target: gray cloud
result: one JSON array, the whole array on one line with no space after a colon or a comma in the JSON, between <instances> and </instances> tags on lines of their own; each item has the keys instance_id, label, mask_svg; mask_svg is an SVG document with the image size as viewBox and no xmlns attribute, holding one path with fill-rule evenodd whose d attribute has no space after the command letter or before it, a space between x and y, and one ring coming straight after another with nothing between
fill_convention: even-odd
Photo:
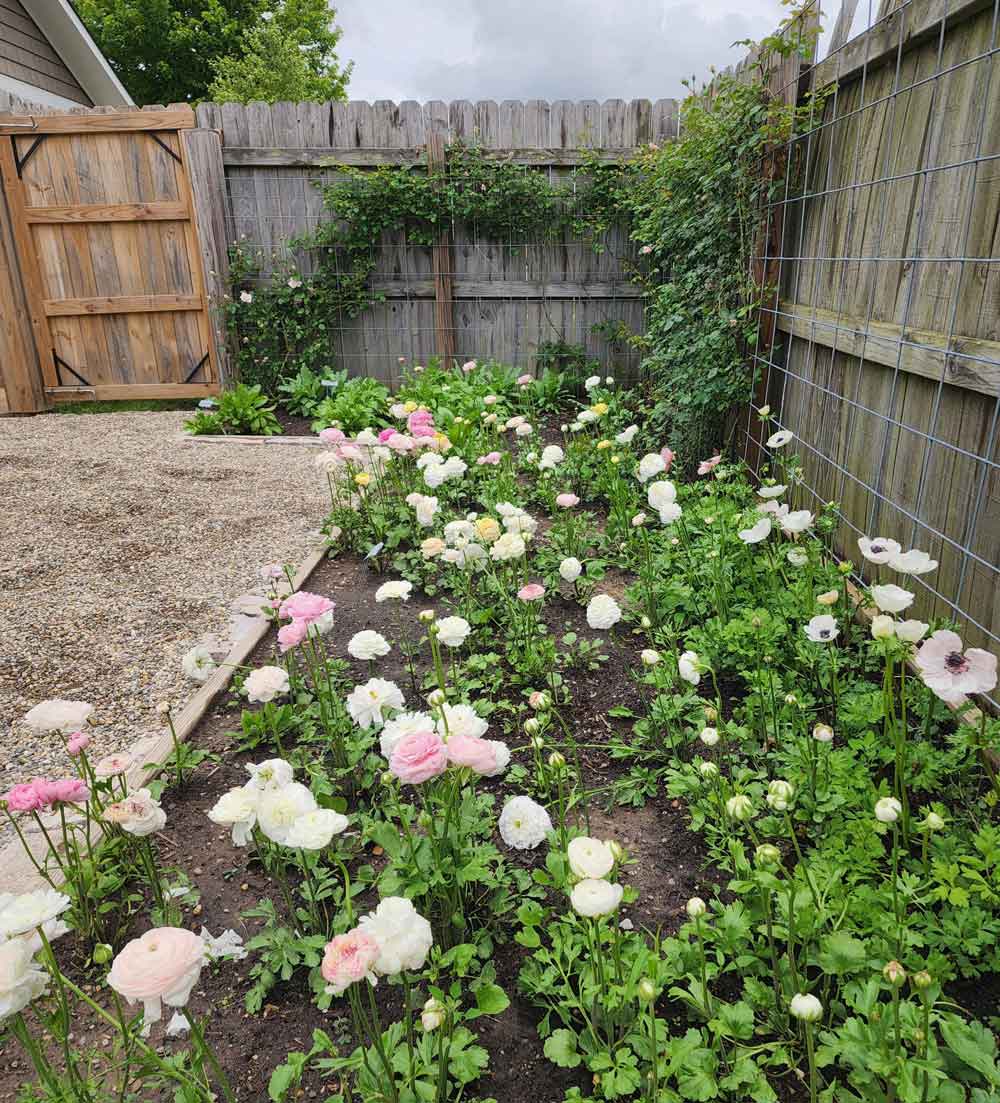
<instances>
[{"instance_id":1,"label":"gray cloud","mask_svg":"<svg viewBox=\"0 0 1000 1103\"><path fill-rule=\"evenodd\" d=\"M707 0L683 3L662 0L512 0L334 0L343 34L340 56L357 62L349 93L352 99L560 99L657 98L683 95L682 79L695 75L701 80L713 65L721 69L741 58L744 49L730 46L736 39L761 37L775 28L783 12L779 0Z\"/></svg>"}]
</instances>

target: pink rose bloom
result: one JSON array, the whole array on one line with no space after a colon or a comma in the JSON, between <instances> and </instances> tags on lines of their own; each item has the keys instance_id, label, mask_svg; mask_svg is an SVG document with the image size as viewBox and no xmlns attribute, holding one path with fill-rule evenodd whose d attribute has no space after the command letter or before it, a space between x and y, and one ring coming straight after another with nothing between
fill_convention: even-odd
<instances>
[{"instance_id":1,"label":"pink rose bloom","mask_svg":"<svg viewBox=\"0 0 1000 1103\"><path fill-rule=\"evenodd\" d=\"M397 744L392 753L389 762L390 771L404 784L419 784L443 773L447 766L448 754L445 745L434 731L410 733Z\"/></svg>"},{"instance_id":2,"label":"pink rose bloom","mask_svg":"<svg viewBox=\"0 0 1000 1103\"><path fill-rule=\"evenodd\" d=\"M396 434L396 430L392 428L385 428L378 435L378 440L380 444L386 444L392 436Z\"/></svg>"},{"instance_id":3,"label":"pink rose bloom","mask_svg":"<svg viewBox=\"0 0 1000 1103\"><path fill-rule=\"evenodd\" d=\"M545 593L545 588L541 584L535 583L525 584L518 592L517 596L521 601L528 602L541 599Z\"/></svg>"},{"instance_id":4,"label":"pink rose bloom","mask_svg":"<svg viewBox=\"0 0 1000 1103\"><path fill-rule=\"evenodd\" d=\"M33 783L29 782L16 785L3 796L3 800L11 812L30 812L37 811L43 807L43 803Z\"/></svg>"},{"instance_id":5,"label":"pink rose bloom","mask_svg":"<svg viewBox=\"0 0 1000 1103\"><path fill-rule=\"evenodd\" d=\"M343 442L347 439L345 434L341 429L334 427L330 427L323 430L319 433L319 439L323 442L329 444L338 444Z\"/></svg>"},{"instance_id":6,"label":"pink rose bloom","mask_svg":"<svg viewBox=\"0 0 1000 1103\"><path fill-rule=\"evenodd\" d=\"M721 461L721 454L715 454L709 459L701 461L697 470L697 475L705 475L712 471Z\"/></svg>"},{"instance_id":7,"label":"pink rose bloom","mask_svg":"<svg viewBox=\"0 0 1000 1103\"><path fill-rule=\"evenodd\" d=\"M148 931L140 937L127 943L114 960L107 979L110 986L130 1003L141 1001L144 1006L143 1017L145 1025L158 1021L162 1014L162 1002L174 1007L183 1007L188 1001L207 958L205 944L201 937L184 929L172 927L160 927Z\"/></svg>"},{"instance_id":8,"label":"pink rose bloom","mask_svg":"<svg viewBox=\"0 0 1000 1103\"><path fill-rule=\"evenodd\" d=\"M666 465L663 473L669 472L669 471L675 458L675 452L668 447L670 446L666 446L660 451L660 455Z\"/></svg>"},{"instance_id":9,"label":"pink rose bloom","mask_svg":"<svg viewBox=\"0 0 1000 1103\"><path fill-rule=\"evenodd\" d=\"M496 750L489 741L479 737L456 734L450 737L446 745L447 758L453 765L470 768L479 775L491 775L497 771L497 759Z\"/></svg>"},{"instance_id":10,"label":"pink rose bloom","mask_svg":"<svg viewBox=\"0 0 1000 1103\"><path fill-rule=\"evenodd\" d=\"M502 457L502 453L498 451L494 451L479 457L478 457L476 461L478 465L498 465L501 461Z\"/></svg>"},{"instance_id":11,"label":"pink rose bloom","mask_svg":"<svg viewBox=\"0 0 1000 1103\"><path fill-rule=\"evenodd\" d=\"M387 440L388 447L394 451L400 453L412 451L417 444L413 438L397 432L393 432Z\"/></svg>"},{"instance_id":12,"label":"pink rose bloom","mask_svg":"<svg viewBox=\"0 0 1000 1103\"><path fill-rule=\"evenodd\" d=\"M529 374L522 374L516 381L518 386L523 387L530 385L533 381L533 376Z\"/></svg>"},{"instance_id":13,"label":"pink rose bloom","mask_svg":"<svg viewBox=\"0 0 1000 1103\"><path fill-rule=\"evenodd\" d=\"M374 964L379 954L379 946L374 938L360 930L355 930L336 936L326 946L320 969L323 978L329 982L327 992L339 996L352 984L366 979L375 984Z\"/></svg>"},{"instance_id":14,"label":"pink rose bloom","mask_svg":"<svg viewBox=\"0 0 1000 1103\"><path fill-rule=\"evenodd\" d=\"M84 803L89 799L90 791L84 783L78 779L64 779L52 781L36 777L31 783L43 805L49 807L63 803Z\"/></svg>"},{"instance_id":15,"label":"pink rose bloom","mask_svg":"<svg viewBox=\"0 0 1000 1103\"><path fill-rule=\"evenodd\" d=\"M277 636L280 651L284 653L301 644L308 634L308 624L301 620L295 620L279 628Z\"/></svg>"},{"instance_id":16,"label":"pink rose bloom","mask_svg":"<svg viewBox=\"0 0 1000 1103\"><path fill-rule=\"evenodd\" d=\"M917 650L915 661L924 682L940 699L951 705L957 705L965 695L990 692L997 684L997 657L984 650L972 647L964 651L961 638L952 630L937 630Z\"/></svg>"},{"instance_id":17,"label":"pink rose bloom","mask_svg":"<svg viewBox=\"0 0 1000 1103\"><path fill-rule=\"evenodd\" d=\"M71 734L68 738L66 746L69 754L74 757L80 754L90 744L90 738L85 733L77 731Z\"/></svg>"},{"instance_id":18,"label":"pink rose bloom","mask_svg":"<svg viewBox=\"0 0 1000 1103\"><path fill-rule=\"evenodd\" d=\"M561 493L556 498L556 504L562 508L572 508L579 504L580 500L579 497L572 493Z\"/></svg>"},{"instance_id":19,"label":"pink rose bloom","mask_svg":"<svg viewBox=\"0 0 1000 1103\"><path fill-rule=\"evenodd\" d=\"M335 604L324 596L304 591L298 591L283 601L279 611L282 617L311 624L333 610Z\"/></svg>"}]
</instances>

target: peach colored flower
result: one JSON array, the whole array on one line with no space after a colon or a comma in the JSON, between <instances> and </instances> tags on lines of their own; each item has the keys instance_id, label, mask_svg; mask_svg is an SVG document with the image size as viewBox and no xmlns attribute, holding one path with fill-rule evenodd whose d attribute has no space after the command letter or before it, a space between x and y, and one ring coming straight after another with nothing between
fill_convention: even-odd
<instances>
[{"instance_id":1,"label":"peach colored flower","mask_svg":"<svg viewBox=\"0 0 1000 1103\"><path fill-rule=\"evenodd\" d=\"M320 969L323 978L328 982L327 993L340 996L351 984L367 979L373 985L377 983L373 968L379 953L378 944L374 938L358 929L337 936L326 945L324 956Z\"/></svg>"},{"instance_id":2,"label":"peach colored flower","mask_svg":"<svg viewBox=\"0 0 1000 1103\"><path fill-rule=\"evenodd\" d=\"M108 984L130 1003L141 1001L143 1006L144 1023L148 1025L159 1020L162 1014L162 1003L175 1007L185 1006L206 960L205 941L192 932L177 927L160 927L151 930L129 942L115 958L108 976Z\"/></svg>"}]
</instances>

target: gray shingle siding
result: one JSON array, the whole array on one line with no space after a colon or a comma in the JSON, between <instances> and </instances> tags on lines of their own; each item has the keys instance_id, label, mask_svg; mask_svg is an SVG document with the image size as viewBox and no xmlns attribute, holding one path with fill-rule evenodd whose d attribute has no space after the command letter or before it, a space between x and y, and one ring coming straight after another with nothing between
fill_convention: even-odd
<instances>
[{"instance_id":1,"label":"gray shingle siding","mask_svg":"<svg viewBox=\"0 0 1000 1103\"><path fill-rule=\"evenodd\" d=\"M92 102L18 0L0 0L0 73L51 93L90 107Z\"/></svg>"}]
</instances>

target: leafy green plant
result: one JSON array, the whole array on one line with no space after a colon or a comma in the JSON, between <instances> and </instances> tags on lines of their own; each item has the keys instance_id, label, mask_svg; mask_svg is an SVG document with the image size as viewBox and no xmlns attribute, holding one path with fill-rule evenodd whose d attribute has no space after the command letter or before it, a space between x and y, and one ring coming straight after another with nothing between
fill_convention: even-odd
<instances>
[{"instance_id":1,"label":"leafy green plant","mask_svg":"<svg viewBox=\"0 0 1000 1103\"><path fill-rule=\"evenodd\" d=\"M198 411L195 416L185 422L185 428L194 435L213 433L271 436L282 433L281 427L274 413L275 407L263 393L260 386L241 383L219 395L218 409L211 411Z\"/></svg>"},{"instance_id":2,"label":"leafy green plant","mask_svg":"<svg viewBox=\"0 0 1000 1103\"><path fill-rule=\"evenodd\" d=\"M323 399L315 408L312 429L316 432L331 426L339 427L348 435L354 434L362 429L386 424L385 408L389 395L388 389L376 380L365 377L355 377L347 381L333 396Z\"/></svg>"},{"instance_id":3,"label":"leafy green plant","mask_svg":"<svg viewBox=\"0 0 1000 1103\"><path fill-rule=\"evenodd\" d=\"M282 380L277 387L280 404L291 414L308 417L313 416L322 400L343 386L347 378L347 372L342 370L321 376L309 367L302 365L295 374Z\"/></svg>"}]
</instances>

